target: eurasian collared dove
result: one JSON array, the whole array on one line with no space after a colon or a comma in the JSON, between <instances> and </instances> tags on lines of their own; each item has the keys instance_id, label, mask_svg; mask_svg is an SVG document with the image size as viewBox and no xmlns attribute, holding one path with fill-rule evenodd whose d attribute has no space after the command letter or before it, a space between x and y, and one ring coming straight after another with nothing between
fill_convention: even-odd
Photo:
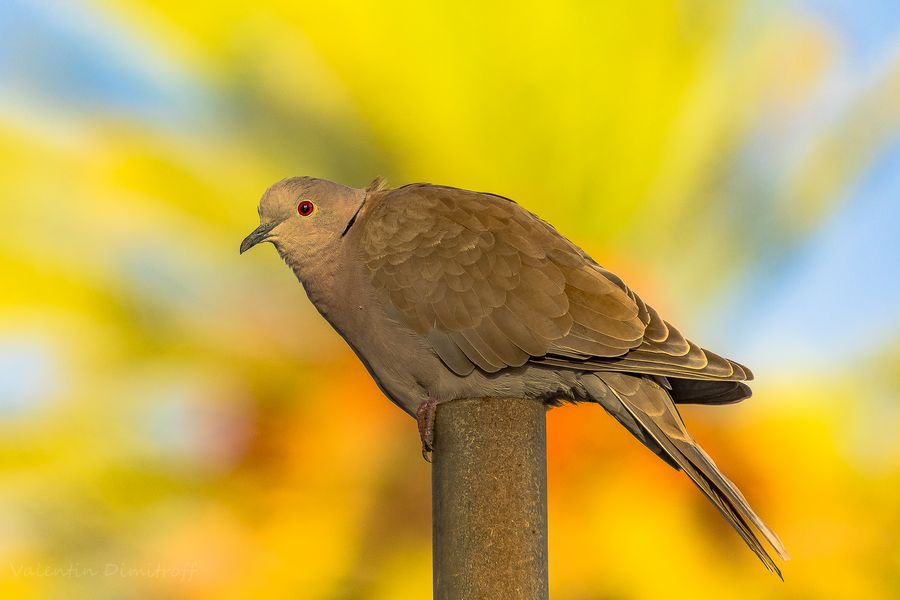
<instances>
[{"instance_id":1,"label":"eurasian collared dove","mask_svg":"<svg viewBox=\"0 0 900 600\"><path fill-rule=\"evenodd\" d=\"M431 451L435 404L461 398L524 397L551 404L564 400L597 402L636 437L671 466L684 471L732 525L769 570L782 575L751 527L755 527L782 558L788 558L781 542L687 432L675 404L728 404L749 397L749 369L694 345L614 275L538 217L502 196L422 183L389 189L378 179L365 189L354 189L322 179L298 176L278 182L265 192L259 205L260 226L241 243L240 251L269 240L296 275L316 308L353 349L387 397L418 420L424 451Z\"/></svg>"}]
</instances>

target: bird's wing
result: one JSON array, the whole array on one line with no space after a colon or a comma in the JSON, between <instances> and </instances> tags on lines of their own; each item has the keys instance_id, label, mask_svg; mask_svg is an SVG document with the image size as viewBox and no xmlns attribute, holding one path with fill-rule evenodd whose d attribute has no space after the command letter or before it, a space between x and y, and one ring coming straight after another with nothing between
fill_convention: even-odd
<instances>
[{"instance_id":1,"label":"bird's wing","mask_svg":"<svg viewBox=\"0 0 900 600\"><path fill-rule=\"evenodd\" d=\"M426 338L443 362L457 374L466 375L476 367L490 373L531 361L583 369L614 370L692 378L729 379L741 378L730 362L706 352L687 341L619 280L543 221L506 198L447 187L415 184L383 192L366 214L359 250L375 287L383 291L394 317Z\"/></svg>"},{"instance_id":2,"label":"bird's wing","mask_svg":"<svg viewBox=\"0 0 900 600\"><path fill-rule=\"evenodd\" d=\"M611 357L602 355L588 356L578 347L573 348L569 339L562 340L553 354L538 358L536 362L557 366L576 366L585 370L612 371L711 381L747 381L753 378L751 371L746 367L703 348L686 339L677 328L661 318L653 307L647 304L617 276L596 264L591 258L578 249L586 264L591 265L617 286L633 300L638 309L638 316L645 328L640 344L619 356ZM695 390L686 385L680 385L679 401L706 403L720 403L725 401L714 393L720 388L699 387ZM721 389L735 400L750 395L747 387L730 387Z\"/></svg>"}]
</instances>

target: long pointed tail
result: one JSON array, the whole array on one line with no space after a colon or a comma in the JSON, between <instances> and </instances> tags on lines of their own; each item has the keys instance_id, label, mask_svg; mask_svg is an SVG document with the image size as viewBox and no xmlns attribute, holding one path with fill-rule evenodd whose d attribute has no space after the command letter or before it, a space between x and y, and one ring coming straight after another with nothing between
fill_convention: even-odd
<instances>
[{"instance_id":1,"label":"long pointed tail","mask_svg":"<svg viewBox=\"0 0 900 600\"><path fill-rule=\"evenodd\" d=\"M606 394L601 402L607 410L614 414L623 412L639 424L641 431L637 433L629 427L638 438L647 443L646 436L655 443L647 445L679 466L711 501L768 569L783 579L781 572L751 528L752 523L783 560L789 558L781 542L772 530L757 516L736 486L723 475L713 461L690 436L668 392L651 379L616 373L598 373L597 377L603 381L611 392ZM616 416L624 424L631 419L623 419Z\"/></svg>"}]
</instances>

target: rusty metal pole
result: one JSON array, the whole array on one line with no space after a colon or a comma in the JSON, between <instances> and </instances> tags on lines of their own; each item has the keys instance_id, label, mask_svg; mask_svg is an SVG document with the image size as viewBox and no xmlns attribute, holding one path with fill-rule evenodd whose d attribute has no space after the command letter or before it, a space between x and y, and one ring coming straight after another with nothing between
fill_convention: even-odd
<instances>
[{"instance_id":1,"label":"rusty metal pole","mask_svg":"<svg viewBox=\"0 0 900 600\"><path fill-rule=\"evenodd\" d=\"M505 599L544 600L548 598L546 464L546 407L533 400L503 398L499 399L466 399L439 405L437 409L432 472L433 520L433 564L434 596L435 600Z\"/></svg>"}]
</instances>

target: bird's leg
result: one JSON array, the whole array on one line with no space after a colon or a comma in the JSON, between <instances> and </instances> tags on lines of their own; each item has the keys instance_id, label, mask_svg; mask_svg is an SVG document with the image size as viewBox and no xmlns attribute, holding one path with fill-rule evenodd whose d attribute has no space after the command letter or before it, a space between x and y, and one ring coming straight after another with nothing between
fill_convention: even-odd
<instances>
[{"instance_id":1,"label":"bird's leg","mask_svg":"<svg viewBox=\"0 0 900 600\"><path fill-rule=\"evenodd\" d=\"M420 438L422 445L422 453L423 457L427 462L431 462L430 455L433 449L434 429L437 401L429 395L427 399L420 404L416 411L416 416Z\"/></svg>"}]
</instances>

